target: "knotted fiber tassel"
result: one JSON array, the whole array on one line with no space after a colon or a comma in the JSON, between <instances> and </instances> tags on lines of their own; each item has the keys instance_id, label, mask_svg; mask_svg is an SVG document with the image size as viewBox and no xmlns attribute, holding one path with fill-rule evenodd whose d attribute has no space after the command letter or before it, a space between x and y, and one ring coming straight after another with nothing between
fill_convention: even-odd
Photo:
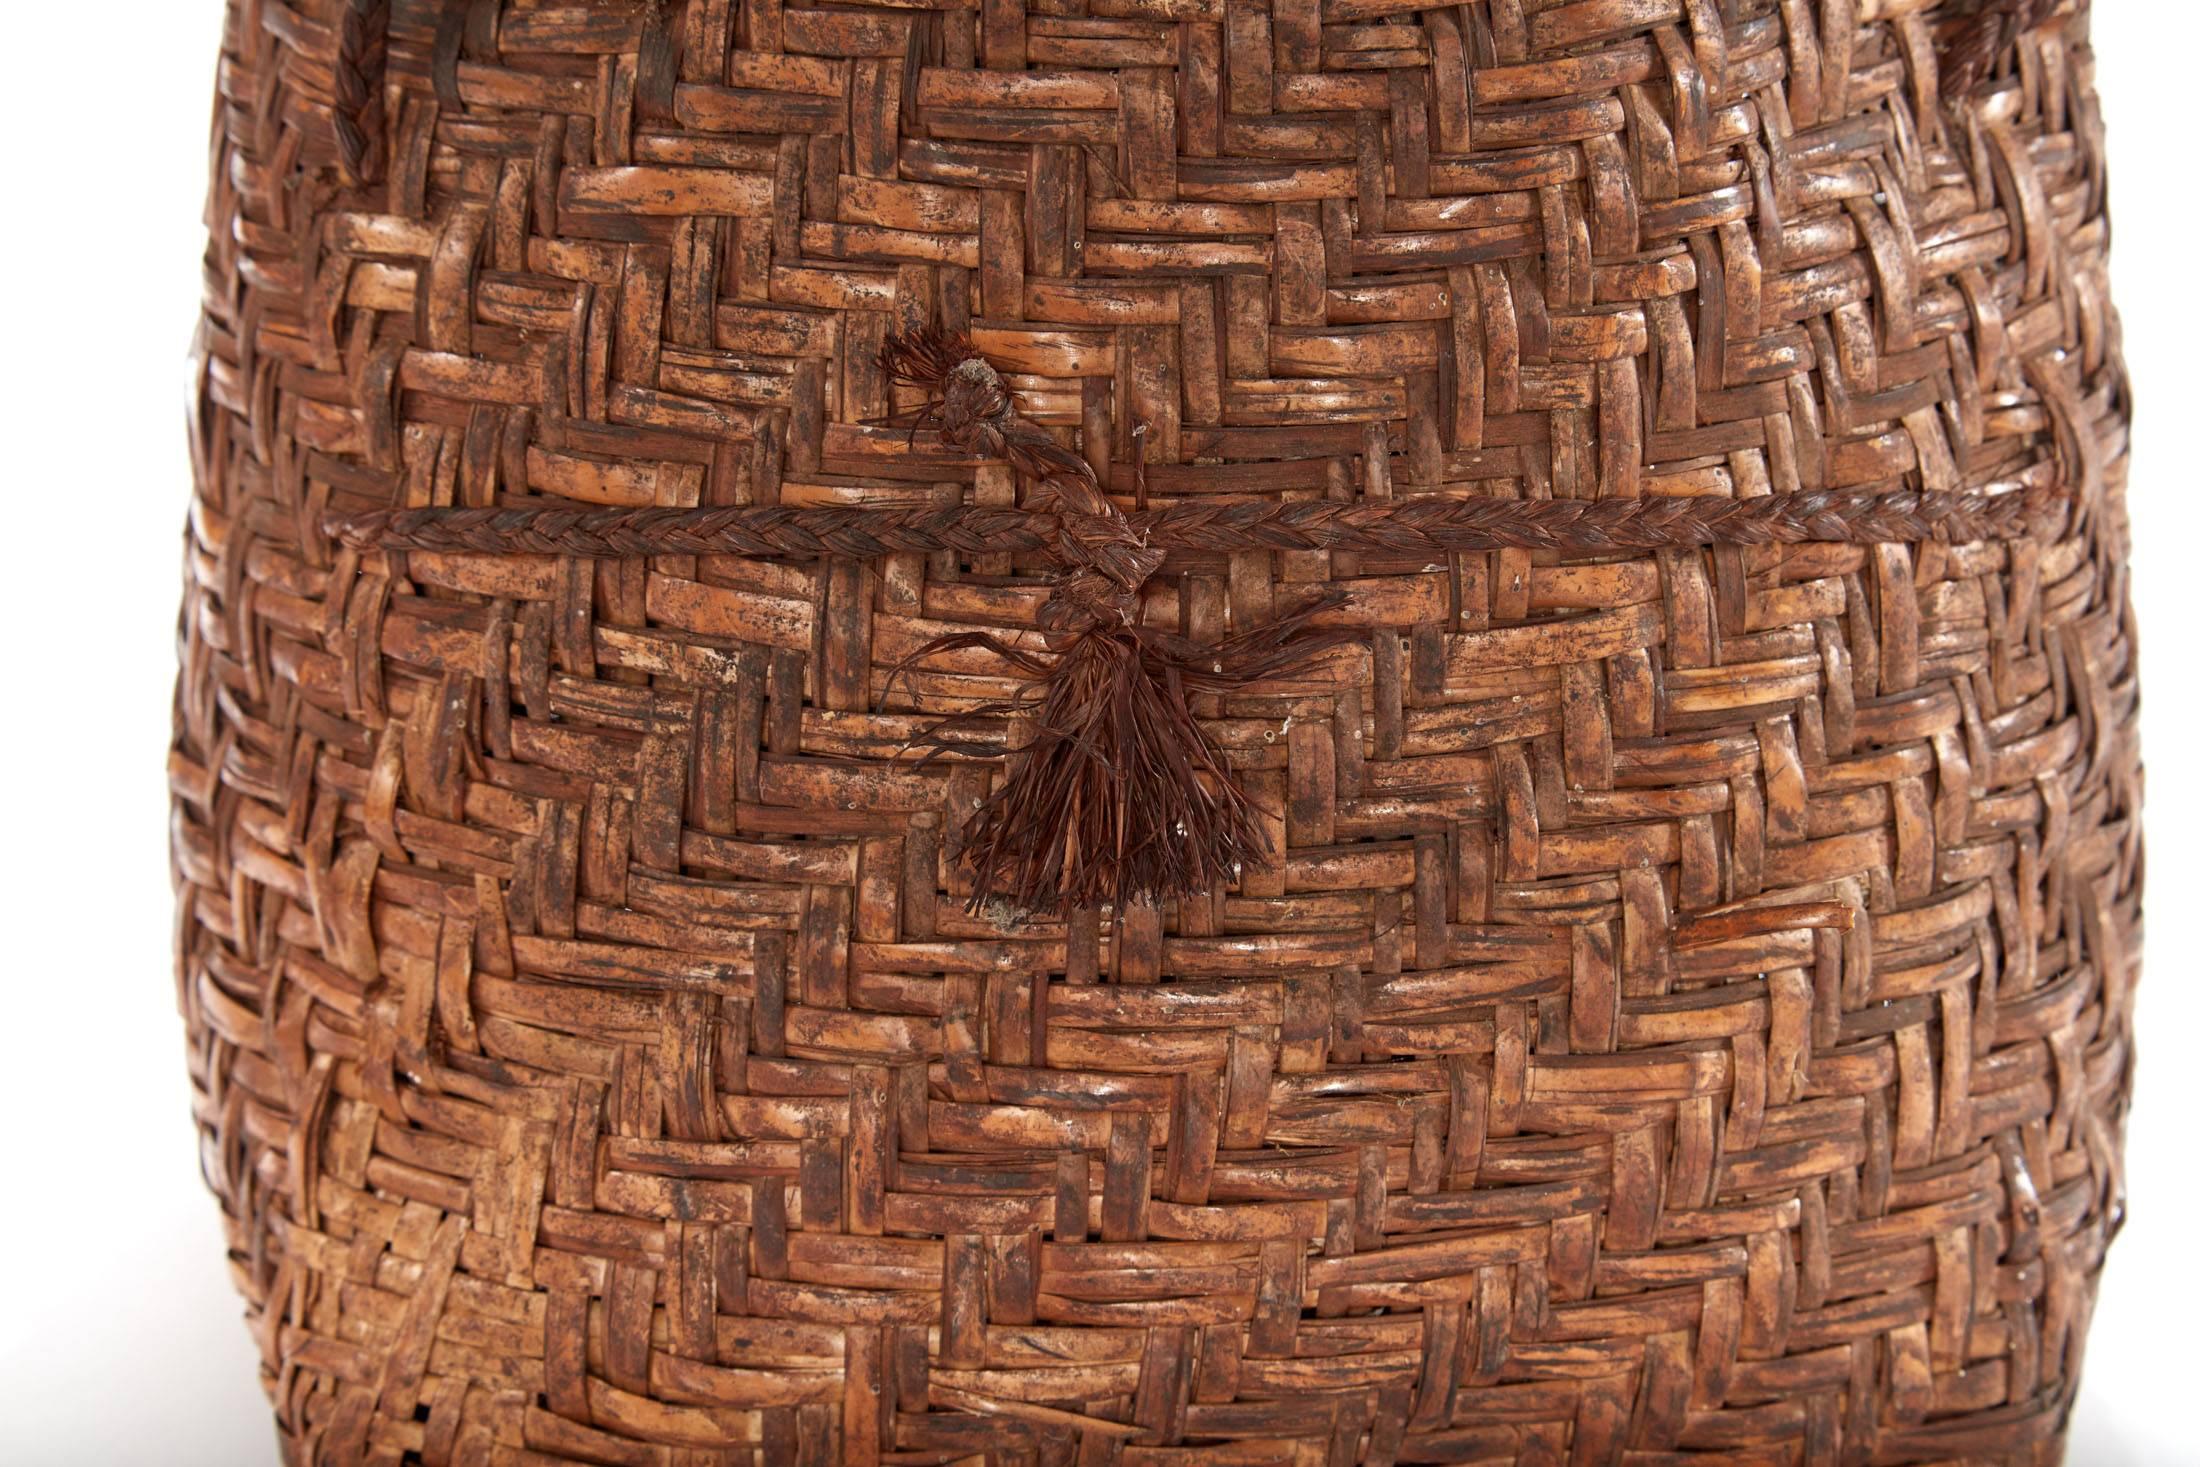
<instances>
[{"instance_id":1,"label":"knotted fiber tassel","mask_svg":"<svg viewBox=\"0 0 2200 1467\"><path fill-rule=\"evenodd\" d=\"M1036 732L1011 755L1007 774L966 827L964 853L973 880L972 910L1001 904L1027 913L1166 899L1209 891L1271 855L1258 810L1198 721L1190 699L1292 674L1324 650L1356 640L1350 629L1314 626L1327 600L1217 644L1205 646L1139 623L1140 590L1163 560L1110 501L1087 463L1020 415L1000 376L966 339L929 331L888 340L880 363L892 376L929 394L907 426L934 428L958 450L1006 460L1059 509L1062 528L1051 550L1062 567L1039 619L1049 647L1042 655L1007 646L985 632L938 638L915 655L982 646L1036 679L1025 694L941 721L923 739L935 751L982 754L993 750L969 736L979 722L1034 709Z\"/></svg>"}]
</instances>

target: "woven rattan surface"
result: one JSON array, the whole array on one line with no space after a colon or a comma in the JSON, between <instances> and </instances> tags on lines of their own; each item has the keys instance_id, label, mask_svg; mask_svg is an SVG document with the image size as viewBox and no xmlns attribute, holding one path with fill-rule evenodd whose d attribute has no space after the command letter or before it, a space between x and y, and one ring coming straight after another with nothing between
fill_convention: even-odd
<instances>
[{"instance_id":1,"label":"woven rattan surface","mask_svg":"<svg viewBox=\"0 0 2200 1467\"><path fill-rule=\"evenodd\" d=\"M2048 1463L2057 1455L2103 1250L2118 1221L2141 860L2123 508L2126 403L2106 285L2103 149L2081 9L1877 0L942 0L920 3L233 0L220 70L172 787L179 975L203 1151L289 1462L737 1464ZM1172 542L1142 596L1148 622L1217 645L1303 610L1350 635L1288 681L1201 699L1201 727L1260 806L1274 858L1195 898L1056 916L969 906L963 832L1029 729L1007 716L924 762L926 730L1028 684L971 632L1038 652L1048 569L1034 542L842 540L605 557L345 545L323 518L437 505L625 509L888 511L921 530L1023 502L1017 473L887 422L917 404L878 364L891 334L961 330L1141 525L1241 525ZM1261 538L1242 524L1485 522L1412 502L1970 493L2061 501L2051 521L1975 520L1986 538L1581 548Z\"/></svg>"}]
</instances>

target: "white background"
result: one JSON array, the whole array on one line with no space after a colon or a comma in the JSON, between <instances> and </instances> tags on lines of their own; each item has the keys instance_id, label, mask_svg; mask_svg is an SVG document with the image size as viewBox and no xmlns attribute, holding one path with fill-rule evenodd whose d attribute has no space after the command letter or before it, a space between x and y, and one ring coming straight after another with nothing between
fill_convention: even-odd
<instances>
[{"instance_id":1,"label":"white background","mask_svg":"<svg viewBox=\"0 0 2200 1467\"><path fill-rule=\"evenodd\" d=\"M46 1464L258 1464L275 1460L252 1349L227 1275L214 1201L201 1189L170 966L163 776L187 470L183 424L186 348L195 314L218 0L141 0L79 5L46 2L8 7L9 59L0 142L0 415L0 497L0 697L0 849L5 950L0 980L0 1460ZM2200 412L2190 57L2200 53L2200 5L2104 0L2094 30L2114 164L2115 280L2139 402L2134 499L2150 762L2148 968L2138 1001L2140 1094L2129 1143L2131 1221L2109 1260L2070 1460L2085 1467L2200 1461L2200 1388L2193 1375L2195 1185L2188 1128L2200 1104L2200 1014L2184 957L2200 947L2200 737L2194 577L2200 576L2200 503L2188 465Z\"/></svg>"}]
</instances>

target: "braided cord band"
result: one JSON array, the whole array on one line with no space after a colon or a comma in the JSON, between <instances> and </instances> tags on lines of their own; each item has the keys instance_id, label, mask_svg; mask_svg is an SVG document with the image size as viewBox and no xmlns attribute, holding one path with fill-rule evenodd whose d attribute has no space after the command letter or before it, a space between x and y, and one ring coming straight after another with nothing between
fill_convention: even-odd
<instances>
[{"instance_id":1,"label":"braided cord band","mask_svg":"<svg viewBox=\"0 0 2200 1467\"><path fill-rule=\"evenodd\" d=\"M1949 542L2000 541L2054 533L2067 512L2067 497L2057 489L2034 488L2003 493L1812 491L1745 498L1664 496L1600 500L1411 497L1388 501L1197 501L1128 516L1131 525L1160 547L1195 551L1322 550L1409 554L1520 548L1593 553L1719 544ZM356 547L466 554L542 554L599 557L706 554L870 557L889 553L1049 551L1061 537L1061 516L1009 507L947 506L889 510L827 507L587 508L531 504L488 508L420 508L330 514L325 530Z\"/></svg>"}]
</instances>

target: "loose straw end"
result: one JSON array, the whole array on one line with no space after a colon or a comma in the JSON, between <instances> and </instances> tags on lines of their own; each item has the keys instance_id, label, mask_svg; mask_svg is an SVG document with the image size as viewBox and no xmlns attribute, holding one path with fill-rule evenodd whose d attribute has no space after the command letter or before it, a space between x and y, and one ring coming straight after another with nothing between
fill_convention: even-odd
<instances>
[{"instance_id":1,"label":"loose straw end","mask_svg":"<svg viewBox=\"0 0 2200 1467\"><path fill-rule=\"evenodd\" d=\"M391 511L362 511L342 512L332 511L324 514L319 521L321 532L327 537L351 548L360 549L379 548L391 520Z\"/></svg>"}]
</instances>

